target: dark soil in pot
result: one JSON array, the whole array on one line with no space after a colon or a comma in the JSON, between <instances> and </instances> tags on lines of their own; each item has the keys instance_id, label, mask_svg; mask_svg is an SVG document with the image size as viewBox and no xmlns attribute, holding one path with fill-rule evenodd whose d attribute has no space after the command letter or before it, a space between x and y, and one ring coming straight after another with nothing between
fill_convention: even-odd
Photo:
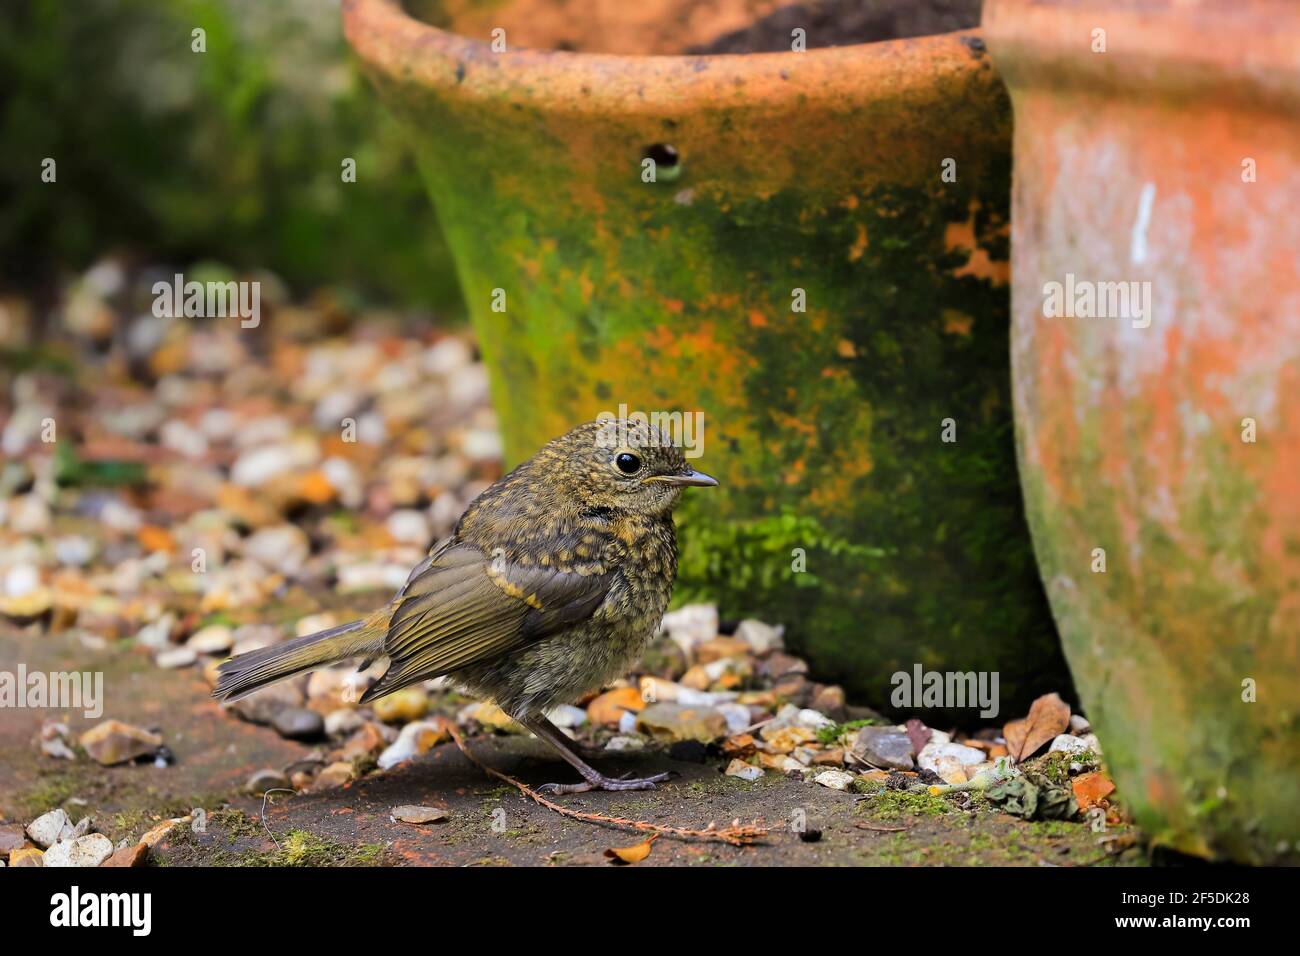
<instances>
[{"instance_id":1,"label":"dark soil in pot","mask_svg":"<svg viewBox=\"0 0 1300 956\"><path fill-rule=\"evenodd\" d=\"M445 0L406 0L404 7L418 20L468 36L488 36L493 28L504 27L509 48L573 52L660 55L685 54L695 55L791 52L793 29L804 29L806 50L943 34L978 27L983 0L818 0L788 4L778 0L645 0L606 7L599 3L546 0L511 0L507 3L450 3Z\"/></svg>"},{"instance_id":2,"label":"dark soil in pot","mask_svg":"<svg viewBox=\"0 0 1300 956\"><path fill-rule=\"evenodd\" d=\"M685 52L692 54L738 54L764 52L786 52L791 49L792 33L796 28L805 30L807 49L849 45L947 33L978 26L983 0L827 0L821 2L797 3L784 6L740 30L732 31L708 43L690 47Z\"/></svg>"}]
</instances>

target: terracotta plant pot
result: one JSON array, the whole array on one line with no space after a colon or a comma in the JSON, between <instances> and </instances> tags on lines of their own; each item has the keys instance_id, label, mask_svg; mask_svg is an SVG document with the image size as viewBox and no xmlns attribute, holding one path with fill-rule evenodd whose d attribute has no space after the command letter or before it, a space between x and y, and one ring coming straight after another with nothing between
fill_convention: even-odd
<instances>
[{"instance_id":1,"label":"terracotta plant pot","mask_svg":"<svg viewBox=\"0 0 1300 956\"><path fill-rule=\"evenodd\" d=\"M723 487L684 516L679 595L721 595L724 613L782 620L823 679L842 679L873 704L889 705L890 674L914 668L999 671L1003 710L1068 681L1034 563L1016 476L1009 390L1008 303L1009 104L975 31L803 52L700 56L638 56L684 48L704 38L674 25L701 23L694 3L651 3L658 29L624 31L569 2L561 22L519 15L515 5L470 6L456 35L419 22L390 0L352 0L344 4L345 32L389 104L406 120L453 253L492 381L509 458L517 460L576 422L618 410L703 412L703 458ZM592 47L595 22L622 54L517 49L515 43ZM494 24L504 29L505 52L492 52ZM655 182L645 182L646 159L655 160ZM706 21L731 30L735 19Z\"/></svg>"},{"instance_id":2,"label":"terracotta plant pot","mask_svg":"<svg viewBox=\"0 0 1300 956\"><path fill-rule=\"evenodd\" d=\"M1079 693L1100 736L1121 792L1149 834L1185 852L1255 862L1294 858L1300 831L1300 549L1300 226L1300 8L1283 1L1096 3L992 0L983 20L992 52L1012 92L1016 119L1013 221L1013 375L1020 463L1037 554ZM1100 282L1133 282L1129 307ZM1106 298L1105 310L1086 308L1089 287ZM1067 297L1076 317L1055 317Z\"/></svg>"}]
</instances>

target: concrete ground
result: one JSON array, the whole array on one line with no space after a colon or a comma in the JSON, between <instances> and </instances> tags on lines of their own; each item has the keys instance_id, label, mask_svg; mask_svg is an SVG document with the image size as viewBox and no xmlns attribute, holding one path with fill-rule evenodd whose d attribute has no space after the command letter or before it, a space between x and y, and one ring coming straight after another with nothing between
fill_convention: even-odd
<instances>
[{"instance_id":1,"label":"concrete ground","mask_svg":"<svg viewBox=\"0 0 1300 956\"><path fill-rule=\"evenodd\" d=\"M0 712L0 816L25 822L58 805L77 817L91 812L99 829L115 841L137 838L159 820L204 808L208 818L205 833L182 824L154 849L154 865L612 865L603 851L641 842L639 834L564 818L478 770L451 744L442 745L409 763L365 777L341 788L306 794L272 793L263 813L263 800L243 794L242 785L257 769L285 767L310 755L312 746L281 739L272 729L243 722L222 711L195 670L161 671L141 652L119 649L89 651L72 638L0 631L0 670L14 671L21 660L29 670L101 670L105 676L105 717L159 730L176 759L169 767L143 763L103 768L82 755L74 762L42 756L35 739L50 711L19 709ZM1082 823L1027 823L990 810L921 795L859 796L772 774L752 783L723 775L720 756L701 764L673 761L661 750L597 758L606 773L673 771L677 775L653 792L579 794L556 799L576 809L689 828L760 819L774 829L762 844L746 847L660 838L641 865L1112 865L1144 862L1138 850L1116 856ZM469 745L484 763L532 785L575 779L572 771L534 738L499 736L469 738ZM389 810L408 803L449 810L446 821L422 825L393 822ZM98 722L67 714L74 736ZM792 822L821 835L814 841L790 831ZM1109 845L1126 837L1122 826L1107 833Z\"/></svg>"}]
</instances>

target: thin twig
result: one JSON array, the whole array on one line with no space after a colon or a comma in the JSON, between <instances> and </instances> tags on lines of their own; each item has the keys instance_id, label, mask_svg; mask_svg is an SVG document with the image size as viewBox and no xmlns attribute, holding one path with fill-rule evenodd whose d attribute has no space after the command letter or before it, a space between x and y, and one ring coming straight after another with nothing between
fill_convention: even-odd
<instances>
[{"instance_id":1,"label":"thin twig","mask_svg":"<svg viewBox=\"0 0 1300 956\"><path fill-rule=\"evenodd\" d=\"M281 792L296 793L296 791L288 788L271 788L264 792L262 805L259 817L262 825L276 846L278 851L282 849L278 841L266 822L266 808L269 795L274 792Z\"/></svg>"},{"instance_id":2,"label":"thin twig","mask_svg":"<svg viewBox=\"0 0 1300 956\"><path fill-rule=\"evenodd\" d=\"M458 729L449 722L448 729L455 743L468 760L485 773L514 787L531 800L563 816L599 825L629 829L688 840L699 840L724 842L734 846L747 846L758 842L771 831L759 820L751 824L740 824L738 820L720 830L713 824L701 830L670 826L576 810L551 801L528 785L482 763L468 748Z\"/></svg>"}]
</instances>

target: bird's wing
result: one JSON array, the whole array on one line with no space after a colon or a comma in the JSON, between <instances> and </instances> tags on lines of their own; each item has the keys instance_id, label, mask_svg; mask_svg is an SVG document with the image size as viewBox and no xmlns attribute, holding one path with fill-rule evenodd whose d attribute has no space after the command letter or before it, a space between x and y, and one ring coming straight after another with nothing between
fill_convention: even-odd
<instances>
[{"instance_id":1,"label":"bird's wing","mask_svg":"<svg viewBox=\"0 0 1300 956\"><path fill-rule=\"evenodd\" d=\"M391 660L385 675L360 699L366 702L410 684L506 653L591 616L612 586L612 573L598 572L586 574L533 565L525 566L487 555L469 543L446 544L417 567L396 599L397 605L391 619L383 653Z\"/></svg>"}]
</instances>

